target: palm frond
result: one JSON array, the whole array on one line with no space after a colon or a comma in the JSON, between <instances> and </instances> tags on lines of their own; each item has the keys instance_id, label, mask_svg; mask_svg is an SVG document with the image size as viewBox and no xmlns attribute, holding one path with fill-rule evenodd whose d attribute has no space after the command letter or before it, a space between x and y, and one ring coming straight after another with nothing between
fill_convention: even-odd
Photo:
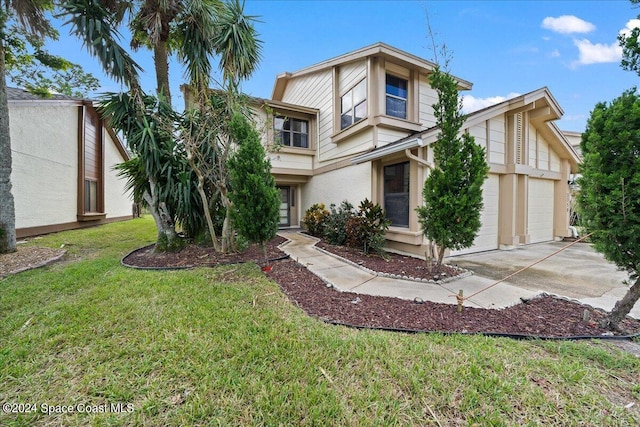
<instances>
[{"instance_id":1,"label":"palm frond","mask_svg":"<svg viewBox=\"0 0 640 427\"><path fill-rule=\"evenodd\" d=\"M258 20L253 16L244 15L244 4L237 0L233 0L225 4L216 17L215 33L212 42L216 51L220 56L220 67L226 80L236 81L248 78L256 69L261 58L262 42L258 38L258 34L253 24Z\"/></svg>"},{"instance_id":2,"label":"palm frond","mask_svg":"<svg viewBox=\"0 0 640 427\"><path fill-rule=\"evenodd\" d=\"M139 73L142 69L118 42L120 36L117 30L118 21L97 1L87 0L64 1L61 5L63 12L59 15L69 19L64 24L71 24L73 33L82 40L84 45L100 62L105 72L120 82L124 82L132 90L140 90Z\"/></svg>"},{"instance_id":3,"label":"palm frond","mask_svg":"<svg viewBox=\"0 0 640 427\"><path fill-rule=\"evenodd\" d=\"M5 0L4 3L7 10L14 13L19 23L30 33L42 37L47 36L54 37L57 33L45 16L46 12L52 11L54 7L53 0Z\"/></svg>"}]
</instances>

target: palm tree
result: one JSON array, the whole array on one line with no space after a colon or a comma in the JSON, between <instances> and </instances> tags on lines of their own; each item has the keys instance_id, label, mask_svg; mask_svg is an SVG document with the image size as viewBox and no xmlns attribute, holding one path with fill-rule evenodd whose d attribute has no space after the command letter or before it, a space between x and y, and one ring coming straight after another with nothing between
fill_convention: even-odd
<instances>
[{"instance_id":1,"label":"palm tree","mask_svg":"<svg viewBox=\"0 0 640 427\"><path fill-rule=\"evenodd\" d=\"M174 51L180 63L185 66L190 85L196 89L197 100L202 106L208 102L207 94L211 79L213 57L219 55L224 78L235 86L239 80L251 74L257 64L260 54L260 43L252 23L253 18L244 15L243 6L238 0L234 0L230 3L223 3L218 0L140 0L136 1L90 0L65 1L63 8L74 28L74 32L85 41L86 47L100 59L105 69L118 77L128 85L134 95L127 101L137 101L138 108L135 117L139 125L127 128L137 132L143 132L150 136L143 144L137 144L139 150L137 160L141 163L120 170L125 174L135 171L138 177L129 176L131 182L141 183L140 172L147 176L145 187L137 192L149 206L158 228L158 243L162 243L162 247L177 247L172 243L177 239L174 226L175 210L171 209L172 203L170 190L161 187L168 181L158 174L164 171L171 159L157 154L163 152L171 156L170 150L159 149L153 145L166 139L158 133L160 127L167 127L153 120L160 120L160 116L148 115L148 110L135 73L137 67L130 58L118 49L116 28L127 19L132 36L132 48L144 46L153 49L158 95L165 103L170 103L170 94L168 72L168 57ZM127 111L131 105L117 105L126 98L110 97L106 111L117 112ZM223 189L220 194L225 195L227 184L226 173L221 173L221 183L215 186ZM223 196L223 202L228 212L228 199ZM132 142L138 140L140 135L131 135ZM98 34L101 29L109 34ZM207 206L206 200L202 200L202 206ZM228 226L225 235L231 234Z\"/></svg>"},{"instance_id":2,"label":"palm tree","mask_svg":"<svg viewBox=\"0 0 640 427\"><path fill-rule=\"evenodd\" d=\"M44 14L53 8L53 2L33 0L6 0L0 3L0 253L7 253L16 251L15 214L14 199L11 190L12 186L11 179L12 161L8 105L6 85L5 48L4 40L7 27L7 21L11 16L15 16L19 24L32 34L39 37L43 37L55 34L53 29Z\"/></svg>"}]
</instances>

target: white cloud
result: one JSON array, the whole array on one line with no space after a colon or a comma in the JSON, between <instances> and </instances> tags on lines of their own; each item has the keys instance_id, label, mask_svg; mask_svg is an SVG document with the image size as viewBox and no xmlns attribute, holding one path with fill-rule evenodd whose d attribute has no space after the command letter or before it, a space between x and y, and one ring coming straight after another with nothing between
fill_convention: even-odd
<instances>
[{"instance_id":1,"label":"white cloud","mask_svg":"<svg viewBox=\"0 0 640 427\"><path fill-rule=\"evenodd\" d=\"M587 33L595 30L595 25L589 22L583 20L572 15L564 15L559 17L546 17L542 22L541 26L545 29L564 34L579 33Z\"/></svg>"},{"instance_id":2,"label":"white cloud","mask_svg":"<svg viewBox=\"0 0 640 427\"><path fill-rule=\"evenodd\" d=\"M561 56L560 51L559 53L558 49L555 49L551 52L550 56L556 58Z\"/></svg>"},{"instance_id":3,"label":"white cloud","mask_svg":"<svg viewBox=\"0 0 640 427\"><path fill-rule=\"evenodd\" d=\"M620 36L621 35L628 36L634 28L640 28L640 19L632 19L627 22L627 23L624 28L619 31Z\"/></svg>"},{"instance_id":4,"label":"white cloud","mask_svg":"<svg viewBox=\"0 0 640 427\"><path fill-rule=\"evenodd\" d=\"M574 45L579 49L579 59L573 65L584 65L600 63L608 63L621 61L622 56L622 48L619 46L617 41L611 44L595 43L595 44L586 39L574 39Z\"/></svg>"},{"instance_id":5,"label":"white cloud","mask_svg":"<svg viewBox=\"0 0 640 427\"><path fill-rule=\"evenodd\" d=\"M463 109L462 107L464 113L469 113L494 105L515 97L519 96L519 93L509 93L506 97L500 96L496 96L484 98L477 98L471 95L464 95L463 98Z\"/></svg>"}]
</instances>

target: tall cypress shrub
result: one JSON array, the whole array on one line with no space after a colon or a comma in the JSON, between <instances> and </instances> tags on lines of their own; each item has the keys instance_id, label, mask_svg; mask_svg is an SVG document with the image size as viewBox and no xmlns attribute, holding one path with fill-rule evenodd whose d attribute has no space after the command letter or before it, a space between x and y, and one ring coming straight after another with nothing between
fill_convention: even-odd
<instances>
[{"instance_id":1,"label":"tall cypress shrub","mask_svg":"<svg viewBox=\"0 0 640 427\"><path fill-rule=\"evenodd\" d=\"M601 103L597 104L591 114L581 141L583 160L581 167L582 176L578 181L580 187L578 198L581 223L591 235L595 249L620 268L628 272L633 283L623 298L618 301L608 316L603 319L602 326L617 329L620 323L640 299L640 161L640 97L635 88L626 92L609 104Z\"/></svg>"},{"instance_id":2,"label":"tall cypress shrub","mask_svg":"<svg viewBox=\"0 0 640 427\"><path fill-rule=\"evenodd\" d=\"M255 128L246 118L239 114L235 114L232 119L230 127L233 140L240 146L228 162L230 189L229 197L233 205L231 216L235 226L239 233L249 241L260 245L266 260L266 253L265 242L276 236L279 220L280 197L271 172L271 164L261 143L259 133Z\"/></svg>"},{"instance_id":3,"label":"tall cypress shrub","mask_svg":"<svg viewBox=\"0 0 640 427\"><path fill-rule=\"evenodd\" d=\"M438 102L433 105L436 123L440 131L436 141L433 145L435 167L431 171L423 186L424 205L417 208L419 220L425 236L438 247L438 266L442 263L446 249L463 249L471 246L481 226L480 215L483 207L482 186L488 174L488 166L486 162L484 148L475 143L474 138L467 133L459 134L464 122L464 117L455 79L449 74L436 67L430 78L430 84L438 95Z\"/></svg>"}]
</instances>

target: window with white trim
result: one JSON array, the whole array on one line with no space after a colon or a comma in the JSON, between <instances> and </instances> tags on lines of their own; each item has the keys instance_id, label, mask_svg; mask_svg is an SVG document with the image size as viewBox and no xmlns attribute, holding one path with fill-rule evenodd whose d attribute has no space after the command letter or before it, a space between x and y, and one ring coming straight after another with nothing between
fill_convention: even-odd
<instances>
[{"instance_id":1,"label":"window with white trim","mask_svg":"<svg viewBox=\"0 0 640 427\"><path fill-rule=\"evenodd\" d=\"M274 116L274 131L276 144L290 147L309 148L309 122L305 120L281 116Z\"/></svg>"},{"instance_id":2,"label":"window with white trim","mask_svg":"<svg viewBox=\"0 0 640 427\"><path fill-rule=\"evenodd\" d=\"M358 122L366 117L367 113L367 108L366 93L367 89L366 84L366 79L363 80L346 93L341 98L341 124L340 128L344 129Z\"/></svg>"},{"instance_id":3,"label":"window with white trim","mask_svg":"<svg viewBox=\"0 0 640 427\"><path fill-rule=\"evenodd\" d=\"M386 74L386 115L406 119L407 117L407 107L408 85L408 81L399 77L390 74Z\"/></svg>"}]
</instances>

